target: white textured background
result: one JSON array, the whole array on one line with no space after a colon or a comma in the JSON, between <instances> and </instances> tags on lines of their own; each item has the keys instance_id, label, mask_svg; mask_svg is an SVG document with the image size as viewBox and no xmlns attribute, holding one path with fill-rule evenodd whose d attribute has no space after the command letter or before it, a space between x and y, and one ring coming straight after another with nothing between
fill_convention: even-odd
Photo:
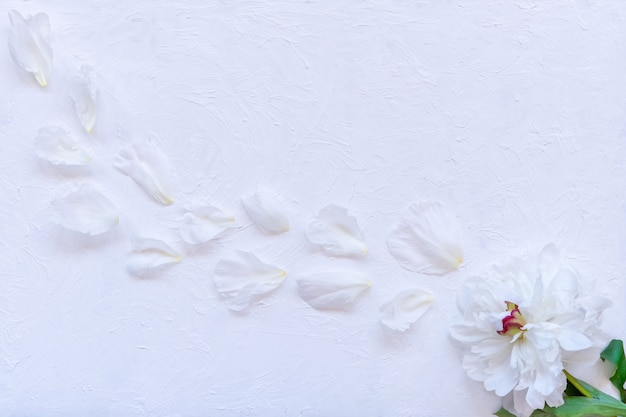
<instances>
[{"instance_id":1,"label":"white textured background","mask_svg":"<svg viewBox=\"0 0 626 417\"><path fill-rule=\"evenodd\" d=\"M625 257L626 5L619 1L526 1L494 2L446 1L323 1L3 0L0 9L0 416L180 416L489 416L500 403L466 378L446 329L456 313L455 292L464 278L488 269L492 262L554 240L584 277L583 289L607 295L616 303L607 313L604 327L614 337L623 337ZM440 279L401 270L384 245L388 231L410 203L424 198L444 200L460 217L465 234L466 264L458 273ZM241 316L230 313L216 294L211 277L216 260L233 249L249 250L290 272L283 286ZM84 182L94 183L122 210L120 226L101 238L85 239L50 224L49 202ZM11 61L6 45L10 26L6 12L13 7L25 15L44 12L50 15L55 63L49 88L41 89ZM126 142L152 135L172 160L176 203L168 208L155 204L130 180L111 167L113 157ZM338 266L355 268L372 274L374 285L349 313L316 312L297 297L295 276ZM330 259L314 249L304 240L303 227L329 202L345 206L359 219L371 252L366 260ZM58 124L72 130L95 155L91 171L84 175L59 175L37 159L32 144L39 127ZM186 202L205 200L236 214L242 227L218 243L191 250L177 237L177 223ZM188 254L183 262L155 279L139 280L125 273L125 257L133 236L161 237ZM417 286L434 291L437 303L408 334L393 335L378 324L378 306L402 289ZM290 233L269 237L251 225L238 200L259 185L274 189L288 199L293 225ZM68 94L68 70L82 62L92 65L99 75L99 120L92 136L82 136Z\"/></svg>"}]
</instances>

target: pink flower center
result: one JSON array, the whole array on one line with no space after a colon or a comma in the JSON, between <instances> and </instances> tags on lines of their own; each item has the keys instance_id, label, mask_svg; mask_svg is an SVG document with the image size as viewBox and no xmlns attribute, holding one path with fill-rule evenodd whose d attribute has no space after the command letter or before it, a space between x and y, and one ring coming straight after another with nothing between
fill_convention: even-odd
<instances>
[{"instance_id":1,"label":"pink flower center","mask_svg":"<svg viewBox=\"0 0 626 417\"><path fill-rule=\"evenodd\" d=\"M526 321L519 309L518 305L509 301L505 301L507 308L508 315L502 319L503 329L496 332L500 335L504 335L513 336L524 330L522 328L526 325Z\"/></svg>"}]
</instances>

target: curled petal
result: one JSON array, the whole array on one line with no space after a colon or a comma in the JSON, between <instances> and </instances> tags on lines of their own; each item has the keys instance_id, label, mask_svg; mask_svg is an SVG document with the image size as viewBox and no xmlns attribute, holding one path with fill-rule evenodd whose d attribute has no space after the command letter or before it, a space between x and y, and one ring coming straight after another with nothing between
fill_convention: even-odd
<instances>
[{"instance_id":1,"label":"curled petal","mask_svg":"<svg viewBox=\"0 0 626 417\"><path fill-rule=\"evenodd\" d=\"M349 215L345 208L334 205L328 205L320 211L318 217L313 220L309 225L306 232L308 238L311 242L320 246L327 254L341 256L364 255L368 250L364 241L364 237L355 218Z\"/></svg>"},{"instance_id":2,"label":"curled petal","mask_svg":"<svg viewBox=\"0 0 626 417\"><path fill-rule=\"evenodd\" d=\"M48 83L52 66L52 62L53 54L47 39L50 29L49 17L45 13L40 13L32 17L25 19L17 10L12 10L8 12L12 27L9 39L9 47L10 53L15 63L27 72L31 73L42 87L45 87Z\"/></svg>"},{"instance_id":3,"label":"curled petal","mask_svg":"<svg viewBox=\"0 0 626 417\"><path fill-rule=\"evenodd\" d=\"M51 204L54 211L52 218L54 222L68 229L89 235L97 235L106 232L119 223L119 217L117 209L109 199L96 190L85 184L78 189L78 190L56 200Z\"/></svg>"},{"instance_id":4,"label":"curled petal","mask_svg":"<svg viewBox=\"0 0 626 417\"><path fill-rule=\"evenodd\" d=\"M209 205L187 212L184 216L183 223L180 230L181 236L186 243L195 244L199 244L208 242L216 237L229 228L234 227L235 219L233 216L227 214L214 206Z\"/></svg>"},{"instance_id":5,"label":"curled petal","mask_svg":"<svg viewBox=\"0 0 626 417\"><path fill-rule=\"evenodd\" d=\"M144 238L136 241L133 249L127 258L127 270L134 275L141 277L147 276L175 263L180 262L182 258L180 254L176 252L173 248L164 242L156 239Z\"/></svg>"},{"instance_id":6,"label":"curled petal","mask_svg":"<svg viewBox=\"0 0 626 417\"><path fill-rule=\"evenodd\" d=\"M71 91L71 97L74 103L75 110L82 126L87 132L91 132L95 125L97 117L97 106L96 101L97 93L95 73L91 67L84 65L80 67L78 75L75 79L73 87Z\"/></svg>"},{"instance_id":7,"label":"curled petal","mask_svg":"<svg viewBox=\"0 0 626 417\"><path fill-rule=\"evenodd\" d=\"M255 224L272 233L281 233L289 230L289 221L283 206L279 201L276 195L266 190L259 190L242 198L242 203L246 211Z\"/></svg>"},{"instance_id":8,"label":"curled petal","mask_svg":"<svg viewBox=\"0 0 626 417\"><path fill-rule=\"evenodd\" d=\"M432 293L419 289L410 289L401 292L395 296L392 300L381 307L381 322L387 327L393 330L404 331L408 330L412 324L418 320L431 306L434 299Z\"/></svg>"},{"instance_id":9,"label":"curled petal","mask_svg":"<svg viewBox=\"0 0 626 417\"><path fill-rule=\"evenodd\" d=\"M114 162L114 167L131 178L151 197L156 201L162 204L168 205L174 203L170 193L169 180L169 163L165 154L151 141L147 140L142 142L135 142L131 146L121 150Z\"/></svg>"},{"instance_id":10,"label":"curled petal","mask_svg":"<svg viewBox=\"0 0 626 417\"><path fill-rule=\"evenodd\" d=\"M457 269L463 260L463 253L461 245L461 230L456 216L443 203L436 201L427 201L411 205L408 213L401 222L392 231L387 241L388 247L391 253L398 261L403 268L412 271L432 275L442 275Z\"/></svg>"},{"instance_id":11,"label":"curled petal","mask_svg":"<svg viewBox=\"0 0 626 417\"><path fill-rule=\"evenodd\" d=\"M256 256L249 252L237 251L233 257L219 261L215 270L214 279L218 293L223 297L225 303L230 310L237 311L241 311L247 308L253 299L270 292L282 284L286 276L286 272L279 268L261 262Z\"/></svg>"},{"instance_id":12,"label":"curled petal","mask_svg":"<svg viewBox=\"0 0 626 417\"><path fill-rule=\"evenodd\" d=\"M367 275L351 271L328 271L300 277L297 281L299 296L315 309L348 310L361 293L371 287L371 282Z\"/></svg>"},{"instance_id":13,"label":"curled petal","mask_svg":"<svg viewBox=\"0 0 626 417\"><path fill-rule=\"evenodd\" d=\"M55 165L78 166L88 164L92 159L78 144L74 138L70 136L68 132L58 126L42 127L36 138L35 143L37 154L40 158L46 160Z\"/></svg>"}]
</instances>

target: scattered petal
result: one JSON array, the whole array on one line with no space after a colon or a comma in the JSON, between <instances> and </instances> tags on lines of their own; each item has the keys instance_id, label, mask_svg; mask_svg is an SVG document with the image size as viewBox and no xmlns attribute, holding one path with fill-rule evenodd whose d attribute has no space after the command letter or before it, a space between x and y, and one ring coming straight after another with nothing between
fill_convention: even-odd
<instances>
[{"instance_id":1,"label":"scattered petal","mask_svg":"<svg viewBox=\"0 0 626 417\"><path fill-rule=\"evenodd\" d=\"M430 308L434 300L432 293L419 289L409 289L399 293L389 302L381 307L381 322L390 329L400 331L405 331L409 329L411 325L415 322Z\"/></svg>"},{"instance_id":2,"label":"scattered petal","mask_svg":"<svg viewBox=\"0 0 626 417\"><path fill-rule=\"evenodd\" d=\"M116 208L111 201L99 192L84 183L78 190L67 195L61 198L57 198L52 204L54 211L52 219L56 223L68 229L89 235L97 235L106 232L119 223L119 216Z\"/></svg>"},{"instance_id":3,"label":"scattered petal","mask_svg":"<svg viewBox=\"0 0 626 417\"><path fill-rule=\"evenodd\" d=\"M76 166L85 165L93 159L78 145L76 140L66 131L60 127L55 126L41 128L36 139L36 144L37 155L42 159L46 160L55 165Z\"/></svg>"},{"instance_id":4,"label":"scattered petal","mask_svg":"<svg viewBox=\"0 0 626 417\"><path fill-rule=\"evenodd\" d=\"M174 203L171 196L168 178L169 174L169 163L166 156L153 142L147 140L142 142L135 142L129 147L122 149L114 161L114 167L133 179L146 193L156 201L162 204L168 205Z\"/></svg>"},{"instance_id":5,"label":"scattered petal","mask_svg":"<svg viewBox=\"0 0 626 417\"><path fill-rule=\"evenodd\" d=\"M25 19L20 13L15 10L9 10L9 17L12 27L11 33L9 39L9 47L10 53L15 63L27 72L31 73L42 87L45 87L48 83L52 66L52 62L53 54L47 39L50 29L49 17L45 13L40 13L32 17Z\"/></svg>"},{"instance_id":6,"label":"scattered petal","mask_svg":"<svg viewBox=\"0 0 626 417\"><path fill-rule=\"evenodd\" d=\"M388 247L391 253L398 261L403 268L412 271L432 275L441 275L456 270L463 261L463 253L461 245L461 231L457 218L451 210L442 203L437 201L425 201L420 203L413 204L401 223L393 229L387 241Z\"/></svg>"},{"instance_id":7,"label":"scattered petal","mask_svg":"<svg viewBox=\"0 0 626 417\"><path fill-rule=\"evenodd\" d=\"M279 268L263 263L252 253L240 251L236 251L232 258L219 261L216 267L214 278L218 293L224 298L225 303L230 310L237 311L241 311L248 307L252 299L270 292L279 286L284 280L286 276L286 272Z\"/></svg>"},{"instance_id":8,"label":"scattered petal","mask_svg":"<svg viewBox=\"0 0 626 417\"><path fill-rule=\"evenodd\" d=\"M217 237L223 232L229 228L234 227L235 221L234 217L213 206L210 205L197 208L188 212L184 216L183 223L180 230L181 236L185 242L192 244L199 244L208 242Z\"/></svg>"},{"instance_id":9,"label":"scattered petal","mask_svg":"<svg viewBox=\"0 0 626 417\"><path fill-rule=\"evenodd\" d=\"M349 215L345 208L334 205L328 205L320 211L318 217L311 222L308 227L306 233L308 238L311 242L320 246L329 255L343 256L362 255L366 254L368 250L364 241L364 237L355 218Z\"/></svg>"},{"instance_id":10,"label":"scattered petal","mask_svg":"<svg viewBox=\"0 0 626 417\"><path fill-rule=\"evenodd\" d=\"M132 252L127 256L127 271L139 277L144 277L156 272L174 263L180 262L182 258L174 249L164 242L156 239L144 238L136 241Z\"/></svg>"},{"instance_id":11,"label":"scattered petal","mask_svg":"<svg viewBox=\"0 0 626 417\"><path fill-rule=\"evenodd\" d=\"M71 97L74 103L75 110L82 126L89 133L92 131L95 125L97 117L97 106L96 101L97 93L95 73L91 67L82 64L71 91Z\"/></svg>"},{"instance_id":12,"label":"scattered petal","mask_svg":"<svg viewBox=\"0 0 626 417\"><path fill-rule=\"evenodd\" d=\"M272 233L281 233L289 230L289 221L284 209L275 195L267 190L259 190L242 198L242 203L246 211L252 220L260 227Z\"/></svg>"},{"instance_id":13,"label":"scattered petal","mask_svg":"<svg viewBox=\"0 0 626 417\"><path fill-rule=\"evenodd\" d=\"M348 310L361 293L371 287L371 282L367 276L363 274L351 271L328 271L301 277L297 280L299 294L301 298L314 308L322 310L328 309L333 310Z\"/></svg>"}]
</instances>

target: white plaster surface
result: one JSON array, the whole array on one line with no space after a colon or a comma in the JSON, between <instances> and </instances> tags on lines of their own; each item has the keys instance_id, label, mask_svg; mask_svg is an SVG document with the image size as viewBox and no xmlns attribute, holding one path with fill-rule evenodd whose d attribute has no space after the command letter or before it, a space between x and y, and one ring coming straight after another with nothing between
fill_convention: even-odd
<instances>
[{"instance_id":1,"label":"white plaster surface","mask_svg":"<svg viewBox=\"0 0 626 417\"><path fill-rule=\"evenodd\" d=\"M499 401L465 376L447 327L456 314L455 292L465 278L488 269L491 262L554 241L581 273L584 291L608 296L615 303L605 316L604 329L615 337L626 337L624 296L625 260L626 4L620 1L424 1L2 0L0 13L0 416L352 416L487 417L499 407ZM442 278L403 270L386 249L386 235L410 204L422 199L441 199L458 214L464 234L465 263L459 271ZM289 272L285 283L242 314L230 313L216 292L211 275L217 261L235 250L249 251ZM26 15L44 12L50 16L54 66L48 88L44 89L12 62L6 45L10 28L7 11L14 8ZM95 185L120 208L120 224L106 234L89 238L62 229L51 222L49 202L86 182ZM171 160L174 205L160 206L111 165L115 156L127 143L151 137ZM353 269L371 275L374 286L347 313L314 310L297 296L296 277L327 269ZM362 228L370 254L364 259L330 258L306 240L304 228L328 203L346 207ZM58 124L73 132L94 159L88 171L58 172L38 159L33 142L40 127ZM240 228L227 232L221 240L197 247L184 244L178 231L186 205L197 202L215 205L236 216ZM402 290L417 287L434 292L435 304L406 334L394 334L379 325L379 306ZM138 279L125 272L126 257L136 237L160 238L185 254L183 261L154 278ZM292 230L278 235L264 233L250 222L239 199L262 186L285 197ZM70 97L72 73L82 64L91 65L97 73L99 114L93 134L83 133Z\"/></svg>"}]
</instances>

